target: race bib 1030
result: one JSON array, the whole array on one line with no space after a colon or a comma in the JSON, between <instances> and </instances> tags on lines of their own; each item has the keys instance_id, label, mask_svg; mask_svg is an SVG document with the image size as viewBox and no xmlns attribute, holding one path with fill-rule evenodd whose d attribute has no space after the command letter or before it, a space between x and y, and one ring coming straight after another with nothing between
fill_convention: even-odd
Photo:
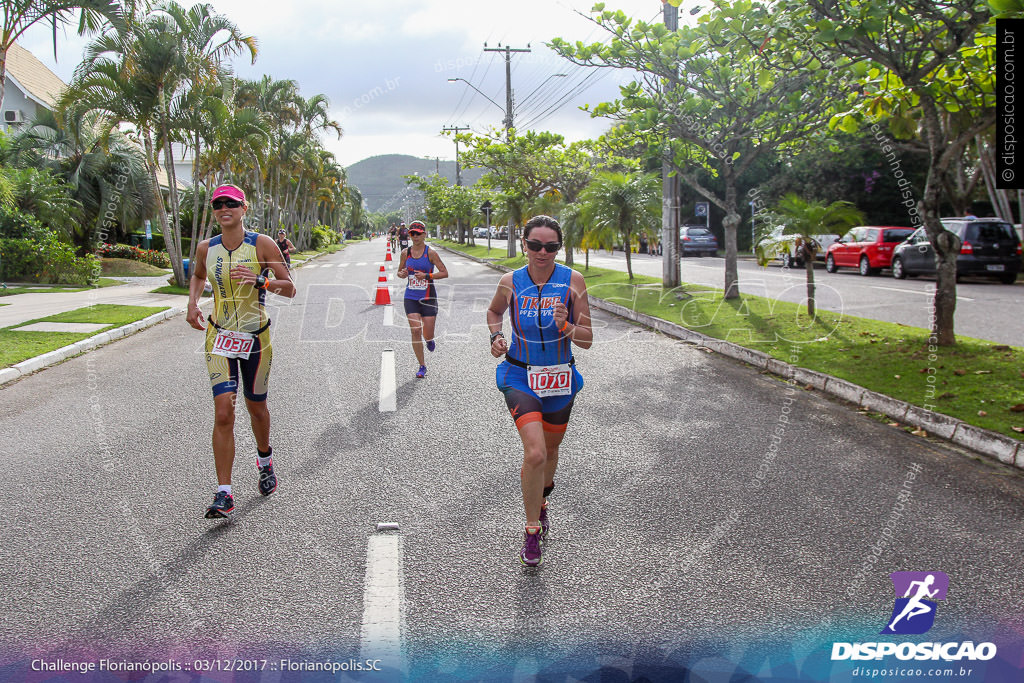
<instances>
[{"instance_id":1,"label":"race bib 1030","mask_svg":"<svg viewBox=\"0 0 1024 683\"><path fill-rule=\"evenodd\" d=\"M255 335L251 333L227 330L220 330L215 339L211 353L228 358L248 359L253 347L255 339Z\"/></svg>"}]
</instances>

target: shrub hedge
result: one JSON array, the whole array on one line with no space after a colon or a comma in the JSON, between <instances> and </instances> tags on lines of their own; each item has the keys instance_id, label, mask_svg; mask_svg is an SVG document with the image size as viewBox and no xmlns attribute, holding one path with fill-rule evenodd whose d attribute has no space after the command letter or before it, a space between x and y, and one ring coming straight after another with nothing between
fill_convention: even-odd
<instances>
[{"instance_id":1,"label":"shrub hedge","mask_svg":"<svg viewBox=\"0 0 1024 683\"><path fill-rule=\"evenodd\" d=\"M100 262L95 256L90 254L83 257L77 257L73 246L60 241L52 234L39 239L0 239L0 271L4 280L58 284L91 285L97 282L101 274Z\"/></svg>"},{"instance_id":2,"label":"shrub hedge","mask_svg":"<svg viewBox=\"0 0 1024 683\"><path fill-rule=\"evenodd\" d=\"M121 244L105 244L100 245L98 252L101 256L111 258L122 258L141 261L159 268L171 268L170 258L165 252L154 250L144 250L138 247Z\"/></svg>"}]
</instances>

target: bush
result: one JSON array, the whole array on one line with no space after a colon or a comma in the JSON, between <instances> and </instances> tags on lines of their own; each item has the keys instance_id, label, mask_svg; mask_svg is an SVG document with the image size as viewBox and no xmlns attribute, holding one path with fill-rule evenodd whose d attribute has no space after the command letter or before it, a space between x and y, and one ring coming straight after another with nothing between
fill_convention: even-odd
<instances>
[{"instance_id":1,"label":"bush","mask_svg":"<svg viewBox=\"0 0 1024 683\"><path fill-rule=\"evenodd\" d=\"M121 244L101 244L98 252L101 256L109 258L122 258L140 261L159 268L171 268L170 258L166 253L155 250L143 250L138 247Z\"/></svg>"},{"instance_id":2,"label":"bush","mask_svg":"<svg viewBox=\"0 0 1024 683\"><path fill-rule=\"evenodd\" d=\"M5 280L59 284L90 285L97 283L101 272L99 260L91 254L84 257L76 257L72 245L61 242L52 233L40 240L34 239L0 239L0 269Z\"/></svg>"},{"instance_id":3,"label":"bush","mask_svg":"<svg viewBox=\"0 0 1024 683\"><path fill-rule=\"evenodd\" d=\"M166 252L166 245L163 235L158 231L154 230L150 242L150 248L157 251ZM131 233L128 237L129 243L134 246L144 244L145 237L144 233ZM190 252L192 238L187 237L183 237L181 241L182 243L182 257L187 258Z\"/></svg>"},{"instance_id":4,"label":"bush","mask_svg":"<svg viewBox=\"0 0 1024 683\"><path fill-rule=\"evenodd\" d=\"M340 243L341 237L338 232L326 226L320 225L312 227L312 248L317 251L325 249L330 245Z\"/></svg>"}]
</instances>

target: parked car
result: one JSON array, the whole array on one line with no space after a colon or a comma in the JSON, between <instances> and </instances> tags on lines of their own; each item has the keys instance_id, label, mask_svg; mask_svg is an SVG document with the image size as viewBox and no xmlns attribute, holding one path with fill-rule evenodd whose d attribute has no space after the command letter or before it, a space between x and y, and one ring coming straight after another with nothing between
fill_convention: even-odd
<instances>
[{"instance_id":1,"label":"parked car","mask_svg":"<svg viewBox=\"0 0 1024 683\"><path fill-rule=\"evenodd\" d=\"M945 228L959 237L962 245L956 260L957 276L974 275L995 277L1005 284L1012 284L1021 270L1022 256L1021 241L1012 225L998 218L942 218L942 223ZM919 275L934 275L936 271L934 250L923 227L917 230L905 241L895 248L892 263L893 276L898 279Z\"/></svg>"},{"instance_id":2,"label":"parked car","mask_svg":"<svg viewBox=\"0 0 1024 683\"><path fill-rule=\"evenodd\" d=\"M717 240L713 233L704 226L682 226L680 230L680 252L682 256L696 254L699 256L707 255L712 256L717 256L718 246Z\"/></svg>"},{"instance_id":3,"label":"parked car","mask_svg":"<svg viewBox=\"0 0 1024 683\"><path fill-rule=\"evenodd\" d=\"M773 255L782 261L783 267L790 268L803 267L804 263L801 254L802 239L796 235L783 233L784 227L779 225L758 242L756 249L765 251L770 257ZM827 249L840 237L836 234L821 234L812 236L817 246L815 253L815 261L825 261Z\"/></svg>"},{"instance_id":4,"label":"parked car","mask_svg":"<svg viewBox=\"0 0 1024 683\"><path fill-rule=\"evenodd\" d=\"M473 228L473 236L476 238L486 238L488 235L488 229L482 226L478 226Z\"/></svg>"},{"instance_id":5,"label":"parked car","mask_svg":"<svg viewBox=\"0 0 1024 683\"><path fill-rule=\"evenodd\" d=\"M891 266L894 248L915 232L913 228L890 226L862 226L854 228L828 247L826 257L826 270L832 274L842 267L858 268L862 276L876 275L880 270Z\"/></svg>"}]
</instances>

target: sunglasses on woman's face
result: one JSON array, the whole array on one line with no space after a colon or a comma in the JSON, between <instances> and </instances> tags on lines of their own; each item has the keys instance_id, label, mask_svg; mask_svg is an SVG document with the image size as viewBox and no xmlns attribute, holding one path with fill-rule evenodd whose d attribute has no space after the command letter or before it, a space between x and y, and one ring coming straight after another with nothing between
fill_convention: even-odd
<instances>
[{"instance_id":1,"label":"sunglasses on woman's face","mask_svg":"<svg viewBox=\"0 0 1024 683\"><path fill-rule=\"evenodd\" d=\"M225 207L233 209L241 207L243 203L237 200L231 199L216 199L211 202L211 205L214 210L219 210L225 208Z\"/></svg>"},{"instance_id":2,"label":"sunglasses on woman's face","mask_svg":"<svg viewBox=\"0 0 1024 683\"><path fill-rule=\"evenodd\" d=\"M557 242L553 242L543 243L537 240L524 239L526 245L532 252L538 252L542 249L549 253L556 253L561 247L561 243Z\"/></svg>"}]
</instances>

